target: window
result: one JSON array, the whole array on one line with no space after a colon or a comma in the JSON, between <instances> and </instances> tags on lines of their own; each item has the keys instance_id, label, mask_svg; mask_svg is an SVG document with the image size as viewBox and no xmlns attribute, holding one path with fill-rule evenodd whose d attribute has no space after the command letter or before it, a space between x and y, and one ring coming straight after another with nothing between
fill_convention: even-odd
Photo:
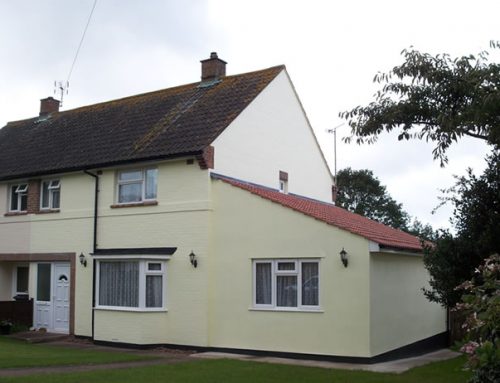
<instances>
[{"instance_id":1,"label":"window","mask_svg":"<svg viewBox=\"0 0 500 383\"><path fill-rule=\"evenodd\" d=\"M27 210L28 190L28 183L23 184L11 185L10 190L10 202L9 211L14 212L24 212Z\"/></svg>"},{"instance_id":2,"label":"window","mask_svg":"<svg viewBox=\"0 0 500 383\"><path fill-rule=\"evenodd\" d=\"M98 307L105 308L116 308L146 310L165 309L164 285L165 271L165 261L137 260L100 260L98 264Z\"/></svg>"},{"instance_id":3,"label":"window","mask_svg":"<svg viewBox=\"0 0 500 383\"><path fill-rule=\"evenodd\" d=\"M149 168L151 169L128 170L119 172L117 181L118 203L132 203L141 202L145 200L152 200L156 199L157 191L157 168Z\"/></svg>"},{"instance_id":4,"label":"window","mask_svg":"<svg viewBox=\"0 0 500 383\"><path fill-rule=\"evenodd\" d=\"M279 192L287 194L288 192L288 181L279 180Z\"/></svg>"},{"instance_id":5,"label":"window","mask_svg":"<svg viewBox=\"0 0 500 383\"><path fill-rule=\"evenodd\" d=\"M319 309L319 260L302 259L300 260L256 260L253 262L254 268L254 306L262 308L283 309Z\"/></svg>"},{"instance_id":6,"label":"window","mask_svg":"<svg viewBox=\"0 0 500 383\"><path fill-rule=\"evenodd\" d=\"M42 182L41 195L41 209L59 209L60 205L60 180L48 180Z\"/></svg>"},{"instance_id":7,"label":"window","mask_svg":"<svg viewBox=\"0 0 500 383\"><path fill-rule=\"evenodd\" d=\"M17 266L15 270L15 295L24 295L28 294L29 272L29 267L27 266Z\"/></svg>"}]
</instances>

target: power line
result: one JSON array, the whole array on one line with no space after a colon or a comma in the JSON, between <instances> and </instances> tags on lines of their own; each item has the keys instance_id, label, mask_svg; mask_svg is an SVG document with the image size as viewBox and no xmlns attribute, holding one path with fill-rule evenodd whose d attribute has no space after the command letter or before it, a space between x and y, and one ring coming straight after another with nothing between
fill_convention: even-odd
<instances>
[{"instance_id":1,"label":"power line","mask_svg":"<svg viewBox=\"0 0 500 383\"><path fill-rule=\"evenodd\" d=\"M98 0L94 0L94 3L87 22L85 27L79 44L76 53L66 80L68 83L70 78L76 62L82 45L89 25Z\"/></svg>"},{"instance_id":2,"label":"power line","mask_svg":"<svg viewBox=\"0 0 500 383\"><path fill-rule=\"evenodd\" d=\"M89 25L96 6L98 0L95 0L85 27L79 44L73 61L69 72L67 78L66 83L68 83L75 65L82 45Z\"/></svg>"}]
</instances>

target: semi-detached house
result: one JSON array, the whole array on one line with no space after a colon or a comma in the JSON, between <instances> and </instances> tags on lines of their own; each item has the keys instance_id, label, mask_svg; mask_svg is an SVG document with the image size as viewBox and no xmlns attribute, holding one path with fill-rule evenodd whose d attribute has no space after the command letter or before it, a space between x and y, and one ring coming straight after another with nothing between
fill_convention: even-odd
<instances>
[{"instance_id":1,"label":"semi-detached house","mask_svg":"<svg viewBox=\"0 0 500 383\"><path fill-rule=\"evenodd\" d=\"M447 327L444 309L426 300L420 289L428 284L420 239L333 206L331 174L284 66L226 77L226 63L214 53L202 63L202 81L190 84L60 112L57 99L43 99L38 117L9 123L0 130L0 300L33 299L33 327L89 338L97 342L146 346L159 344L234 351L304 354L314 357L369 362L439 346Z\"/></svg>"}]
</instances>

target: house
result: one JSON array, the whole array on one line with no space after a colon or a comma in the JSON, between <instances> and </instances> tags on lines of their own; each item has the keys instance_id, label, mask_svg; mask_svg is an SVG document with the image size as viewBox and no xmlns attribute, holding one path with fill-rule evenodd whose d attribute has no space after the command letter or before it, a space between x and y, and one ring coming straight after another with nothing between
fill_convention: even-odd
<instances>
[{"instance_id":1,"label":"house","mask_svg":"<svg viewBox=\"0 0 500 383\"><path fill-rule=\"evenodd\" d=\"M167 345L214 350L260 352L365 362L394 358L442 345L446 329L446 314L440 306L427 301L420 290L428 283L419 239L332 205L332 176L284 66L226 77L226 63L214 53L203 62L200 82L59 112L59 102L51 97L41 100L40 116L7 124L0 132L0 301L33 299L33 326L91 339L96 342L140 346Z\"/></svg>"}]
</instances>

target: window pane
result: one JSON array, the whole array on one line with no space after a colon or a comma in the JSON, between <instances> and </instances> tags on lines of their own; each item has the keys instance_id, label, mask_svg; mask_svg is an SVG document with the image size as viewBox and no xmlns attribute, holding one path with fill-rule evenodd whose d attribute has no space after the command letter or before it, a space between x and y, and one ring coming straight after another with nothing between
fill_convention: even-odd
<instances>
[{"instance_id":1,"label":"window pane","mask_svg":"<svg viewBox=\"0 0 500 383\"><path fill-rule=\"evenodd\" d=\"M53 180L51 181L50 182L50 186L49 184L50 189L58 189L60 186L60 181L58 180Z\"/></svg>"},{"instance_id":2,"label":"window pane","mask_svg":"<svg viewBox=\"0 0 500 383\"><path fill-rule=\"evenodd\" d=\"M278 262L278 270L291 270L291 271L295 270L295 262Z\"/></svg>"},{"instance_id":3,"label":"window pane","mask_svg":"<svg viewBox=\"0 0 500 383\"><path fill-rule=\"evenodd\" d=\"M272 283L271 274L271 263L256 263L256 276L255 280L256 286L255 285L256 293L256 304L272 304L272 292L271 281Z\"/></svg>"},{"instance_id":4,"label":"window pane","mask_svg":"<svg viewBox=\"0 0 500 383\"><path fill-rule=\"evenodd\" d=\"M148 263L148 270L151 271L161 271L161 263Z\"/></svg>"},{"instance_id":5,"label":"window pane","mask_svg":"<svg viewBox=\"0 0 500 383\"><path fill-rule=\"evenodd\" d=\"M136 171L128 171L120 172L119 175L119 180L122 181L138 180L142 180L142 171L138 170Z\"/></svg>"},{"instance_id":6,"label":"window pane","mask_svg":"<svg viewBox=\"0 0 500 383\"><path fill-rule=\"evenodd\" d=\"M17 273L16 292L19 293L28 293L28 284L29 268L27 267L17 267Z\"/></svg>"},{"instance_id":7,"label":"window pane","mask_svg":"<svg viewBox=\"0 0 500 383\"><path fill-rule=\"evenodd\" d=\"M47 181L42 183L42 198L41 207L44 208L49 208L49 191L48 186L49 188L49 182Z\"/></svg>"},{"instance_id":8,"label":"window pane","mask_svg":"<svg viewBox=\"0 0 500 383\"><path fill-rule=\"evenodd\" d=\"M145 198L148 199L155 199L156 197L157 183L157 169L148 169L146 172L146 183Z\"/></svg>"},{"instance_id":9,"label":"window pane","mask_svg":"<svg viewBox=\"0 0 500 383\"><path fill-rule=\"evenodd\" d=\"M302 305L316 306L319 305L319 283L318 262L302 262Z\"/></svg>"},{"instance_id":10,"label":"window pane","mask_svg":"<svg viewBox=\"0 0 500 383\"><path fill-rule=\"evenodd\" d=\"M21 203L20 210L22 211L26 211L27 209L27 194L22 194L21 197Z\"/></svg>"},{"instance_id":11,"label":"window pane","mask_svg":"<svg viewBox=\"0 0 500 383\"><path fill-rule=\"evenodd\" d=\"M28 186L28 184L21 184L17 186L16 191L18 193L23 193L27 192Z\"/></svg>"},{"instance_id":12,"label":"window pane","mask_svg":"<svg viewBox=\"0 0 500 383\"><path fill-rule=\"evenodd\" d=\"M297 307L297 276L276 276L277 286L277 306L282 307Z\"/></svg>"},{"instance_id":13,"label":"window pane","mask_svg":"<svg viewBox=\"0 0 500 383\"><path fill-rule=\"evenodd\" d=\"M153 307L162 307L162 281L163 277L160 275L146 275L146 307L150 308Z\"/></svg>"},{"instance_id":14,"label":"window pane","mask_svg":"<svg viewBox=\"0 0 500 383\"><path fill-rule=\"evenodd\" d=\"M99 289L99 305L109 306L130 307L138 307L139 297L139 262L100 262Z\"/></svg>"},{"instance_id":15,"label":"window pane","mask_svg":"<svg viewBox=\"0 0 500 383\"><path fill-rule=\"evenodd\" d=\"M11 189L11 204L10 209L11 211L15 211L18 210L18 195L16 192L16 186L12 186Z\"/></svg>"},{"instance_id":16,"label":"window pane","mask_svg":"<svg viewBox=\"0 0 500 383\"><path fill-rule=\"evenodd\" d=\"M38 264L37 273L37 301L51 301L50 296L51 264Z\"/></svg>"},{"instance_id":17,"label":"window pane","mask_svg":"<svg viewBox=\"0 0 500 383\"><path fill-rule=\"evenodd\" d=\"M142 183L134 183L132 184L125 184L119 186L119 203L136 202L140 202L142 199Z\"/></svg>"},{"instance_id":18,"label":"window pane","mask_svg":"<svg viewBox=\"0 0 500 383\"><path fill-rule=\"evenodd\" d=\"M52 204L51 208L56 209L58 209L60 206L60 191L58 190L53 190L52 193Z\"/></svg>"}]
</instances>

